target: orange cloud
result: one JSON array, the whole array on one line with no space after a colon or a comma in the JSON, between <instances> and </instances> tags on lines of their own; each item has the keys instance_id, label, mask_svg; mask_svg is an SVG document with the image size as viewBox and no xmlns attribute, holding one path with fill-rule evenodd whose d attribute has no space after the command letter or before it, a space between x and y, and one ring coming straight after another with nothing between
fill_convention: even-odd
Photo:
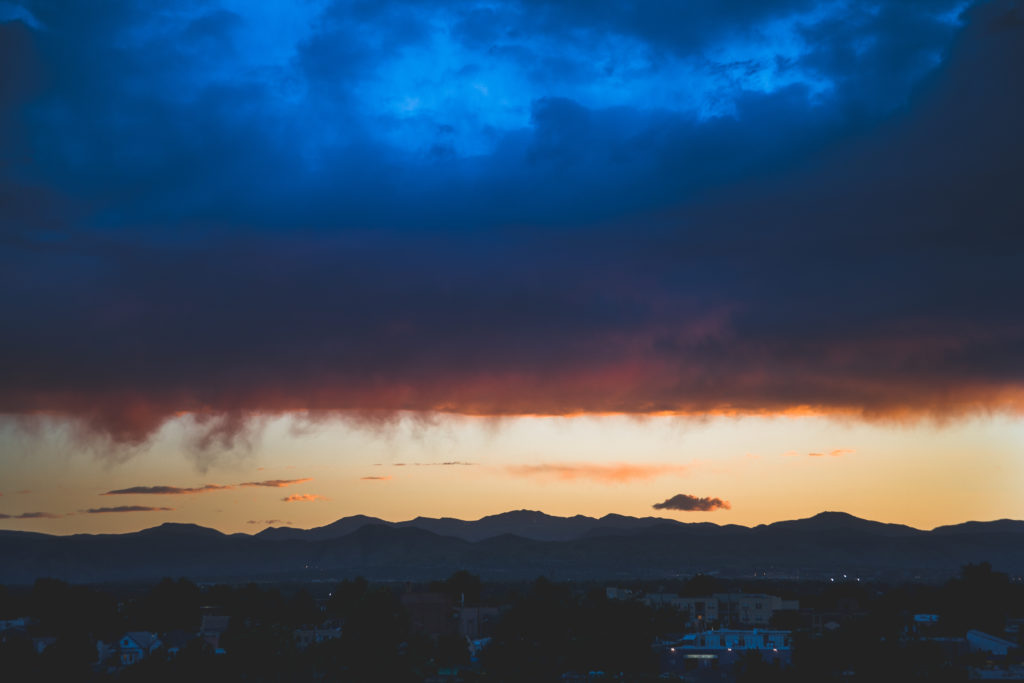
<instances>
[{"instance_id":1,"label":"orange cloud","mask_svg":"<svg viewBox=\"0 0 1024 683\"><path fill-rule=\"evenodd\" d=\"M317 494L293 494L281 499L284 502L311 502L319 500L329 500L325 497Z\"/></svg>"},{"instance_id":2,"label":"orange cloud","mask_svg":"<svg viewBox=\"0 0 1024 683\"><path fill-rule=\"evenodd\" d=\"M552 479L563 481L588 480L606 483L622 483L637 480L647 480L666 475L686 473L690 467L686 465L660 464L656 463L647 464L616 463L552 463L531 465L516 465L505 468L507 472L516 476Z\"/></svg>"},{"instance_id":3,"label":"orange cloud","mask_svg":"<svg viewBox=\"0 0 1024 683\"><path fill-rule=\"evenodd\" d=\"M837 457L851 454L856 452L855 449L834 449L826 453L820 452L812 452L807 455L814 457L822 457L826 455L833 457Z\"/></svg>"}]
</instances>

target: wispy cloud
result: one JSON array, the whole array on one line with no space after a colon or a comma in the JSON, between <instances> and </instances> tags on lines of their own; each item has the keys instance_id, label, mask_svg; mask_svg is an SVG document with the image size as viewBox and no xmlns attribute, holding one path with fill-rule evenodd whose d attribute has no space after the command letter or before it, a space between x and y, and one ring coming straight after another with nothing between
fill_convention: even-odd
<instances>
[{"instance_id":1,"label":"wispy cloud","mask_svg":"<svg viewBox=\"0 0 1024 683\"><path fill-rule=\"evenodd\" d=\"M387 476L364 476L359 479L366 481L386 481L391 479L393 477Z\"/></svg>"},{"instance_id":2,"label":"wispy cloud","mask_svg":"<svg viewBox=\"0 0 1024 683\"><path fill-rule=\"evenodd\" d=\"M99 508L91 508L83 511L83 513L88 514L120 513L135 512L157 512L155 511L165 512L174 511L174 508L166 507L154 507L130 505L132 506L101 507Z\"/></svg>"},{"instance_id":3,"label":"wispy cloud","mask_svg":"<svg viewBox=\"0 0 1024 683\"><path fill-rule=\"evenodd\" d=\"M263 487L280 488L312 481L314 480L311 478L298 478L300 479L282 480L284 479L269 480L257 482L246 482L238 484L239 487Z\"/></svg>"},{"instance_id":4,"label":"wispy cloud","mask_svg":"<svg viewBox=\"0 0 1024 683\"><path fill-rule=\"evenodd\" d=\"M429 462L419 463L421 462L408 463L400 462L392 463L392 466L396 467L413 466L424 466L428 467L439 466L473 466L477 463L465 461L444 461L440 462ZM380 462L375 465L380 465Z\"/></svg>"},{"instance_id":5,"label":"wispy cloud","mask_svg":"<svg viewBox=\"0 0 1024 683\"><path fill-rule=\"evenodd\" d=\"M839 448L841 449L836 449L826 452L812 452L808 454L811 457L823 457L825 456L838 457L855 453L855 449Z\"/></svg>"},{"instance_id":6,"label":"wispy cloud","mask_svg":"<svg viewBox=\"0 0 1024 683\"><path fill-rule=\"evenodd\" d=\"M311 502L321 500L325 501L329 499L319 494L293 494L281 499L284 502Z\"/></svg>"},{"instance_id":7,"label":"wispy cloud","mask_svg":"<svg viewBox=\"0 0 1024 683\"><path fill-rule=\"evenodd\" d=\"M565 481L586 480L608 483L619 483L640 480L648 480L667 475L677 475L686 473L690 467L685 465L651 463L647 464L615 463L550 463L530 465L515 465L505 468L508 473L517 476Z\"/></svg>"},{"instance_id":8,"label":"wispy cloud","mask_svg":"<svg viewBox=\"0 0 1024 683\"><path fill-rule=\"evenodd\" d=\"M246 482L230 485L207 484L200 487L181 487L161 485L153 486L139 486L109 491L100 495L185 495L237 489L235 488L251 487L281 488L313 481L313 478L299 478L297 479L280 479Z\"/></svg>"},{"instance_id":9,"label":"wispy cloud","mask_svg":"<svg viewBox=\"0 0 1024 683\"><path fill-rule=\"evenodd\" d=\"M812 452L805 454L810 457L822 457L827 456L836 457L853 454L857 450L849 448L839 448L828 451ZM782 455L786 457L793 457L802 455L799 451L794 450L790 450L783 453Z\"/></svg>"},{"instance_id":10,"label":"wispy cloud","mask_svg":"<svg viewBox=\"0 0 1024 683\"><path fill-rule=\"evenodd\" d=\"M233 489L235 487L228 485L220 485L208 484L201 487L188 488L158 485L159 486L137 486L128 488L109 491L100 495L133 495L137 494L146 495L178 495L193 494Z\"/></svg>"},{"instance_id":11,"label":"wispy cloud","mask_svg":"<svg viewBox=\"0 0 1024 683\"><path fill-rule=\"evenodd\" d=\"M249 520L245 523L252 525L261 525L265 526L282 525L292 525L291 521L280 520L276 519L272 519L270 520Z\"/></svg>"},{"instance_id":12,"label":"wispy cloud","mask_svg":"<svg viewBox=\"0 0 1024 683\"><path fill-rule=\"evenodd\" d=\"M731 509L731 504L719 498L705 497L699 497L687 494L678 494L660 503L652 505L653 509L684 511L712 511L720 509Z\"/></svg>"},{"instance_id":13,"label":"wispy cloud","mask_svg":"<svg viewBox=\"0 0 1024 683\"><path fill-rule=\"evenodd\" d=\"M16 515L0 514L0 519L54 519L62 517L62 515L46 512L26 512Z\"/></svg>"}]
</instances>

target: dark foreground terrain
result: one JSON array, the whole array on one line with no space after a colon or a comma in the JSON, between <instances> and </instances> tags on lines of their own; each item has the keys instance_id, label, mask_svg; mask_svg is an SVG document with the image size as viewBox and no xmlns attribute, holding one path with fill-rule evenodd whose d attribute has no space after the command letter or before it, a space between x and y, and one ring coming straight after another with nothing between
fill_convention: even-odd
<instances>
[{"instance_id":1,"label":"dark foreground terrain","mask_svg":"<svg viewBox=\"0 0 1024 683\"><path fill-rule=\"evenodd\" d=\"M487 582L464 570L433 583L375 583L359 578L331 584L198 585L182 578L147 584L74 585L42 578L29 587L0 587L0 677L5 681L255 681L643 681L666 680L729 683L788 681L800 683L915 681L1021 680L1021 626L1024 620L1024 583L983 563L963 567L959 576L937 585L915 582L726 580L700 575L678 580L620 582L616 587L600 582ZM703 655L685 656L682 644L702 635L712 641L726 634L747 638L743 651L705 650ZM685 604L718 602L718 611L697 619ZM759 608L773 604L779 608L756 612L727 611L743 601ZM777 637L777 647L761 647L755 639Z\"/></svg>"}]
</instances>

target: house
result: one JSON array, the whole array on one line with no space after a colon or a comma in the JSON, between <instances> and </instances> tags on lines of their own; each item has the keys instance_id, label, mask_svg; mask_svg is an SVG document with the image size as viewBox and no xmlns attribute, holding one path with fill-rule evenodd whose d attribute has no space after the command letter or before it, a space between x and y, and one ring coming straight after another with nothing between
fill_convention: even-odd
<instances>
[{"instance_id":1,"label":"house","mask_svg":"<svg viewBox=\"0 0 1024 683\"><path fill-rule=\"evenodd\" d=\"M458 635L473 640L489 635L491 631L491 625L496 622L500 610L496 607L470 606L457 608L458 618Z\"/></svg>"},{"instance_id":2,"label":"house","mask_svg":"<svg viewBox=\"0 0 1024 683\"><path fill-rule=\"evenodd\" d=\"M197 638L195 634L178 629L167 632L163 635L162 640L163 645L168 655L173 657L180 653L189 643Z\"/></svg>"},{"instance_id":3,"label":"house","mask_svg":"<svg viewBox=\"0 0 1024 683\"><path fill-rule=\"evenodd\" d=\"M221 646L220 641L223 634L227 629L229 624L230 616L220 616L204 615L202 618L199 636L212 647L216 651L221 650Z\"/></svg>"},{"instance_id":4,"label":"house","mask_svg":"<svg viewBox=\"0 0 1024 683\"><path fill-rule=\"evenodd\" d=\"M991 635L981 631L972 629L966 633L966 638L971 652L984 652L994 657L1003 658L1007 656L1010 651L1019 647L1016 643Z\"/></svg>"},{"instance_id":5,"label":"house","mask_svg":"<svg viewBox=\"0 0 1024 683\"><path fill-rule=\"evenodd\" d=\"M799 601L788 601L773 595L749 593L718 593L713 596L718 604L718 618L722 623L731 624L741 624L753 626L768 626L775 612L782 611L799 610Z\"/></svg>"},{"instance_id":6,"label":"house","mask_svg":"<svg viewBox=\"0 0 1024 683\"><path fill-rule=\"evenodd\" d=\"M653 593L644 597L644 603L652 607L670 607L683 612L689 616L688 625L692 628L713 624L734 624L760 627L769 626L773 616L776 612L799 609L799 602L786 600L772 595L748 593L718 593L711 596L697 597L681 597L675 594Z\"/></svg>"},{"instance_id":7,"label":"house","mask_svg":"<svg viewBox=\"0 0 1024 683\"><path fill-rule=\"evenodd\" d=\"M678 641L662 645L662 668L663 672L680 673L703 667L730 668L743 656L753 653L770 662L776 662L781 666L787 666L791 662L792 646L791 632L782 630L747 630L723 629L686 635Z\"/></svg>"},{"instance_id":8,"label":"house","mask_svg":"<svg viewBox=\"0 0 1024 683\"><path fill-rule=\"evenodd\" d=\"M120 638L117 649L119 657L119 661L122 666L129 666L140 661L161 646L161 640L153 633L138 631L126 633Z\"/></svg>"},{"instance_id":9,"label":"house","mask_svg":"<svg viewBox=\"0 0 1024 683\"><path fill-rule=\"evenodd\" d=\"M303 650L314 644L322 643L331 640L336 640L341 638L342 632L341 628L317 628L315 629L298 629L294 631L293 636L298 649Z\"/></svg>"},{"instance_id":10,"label":"house","mask_svg":"<svg viewBox=\"0 0 1024 683\"><path fill-rule=\"evenodd\" d=\"M37 654L41 654L58 640L54 637L46 637L32 637L32 643L33 649Z\"/></svg>"},{"instance_id":11,"label":"house","mask_svg":"<svg viewBox=\"0 0 1024 683\"><path fill-rule=\"evenodd\" d=\"M636 593L632 590L618 587L607 586L605 590L607 599L612 600L628 600L636 597Z\"/></svg>"},{"instance_id":12,"label":"house","mask_svg":"<svg viewBox=\"0 0 1024 683\"><path fill-rule=\"evenodd\" d=\"M11 630L26 630L31 620L29 617L21 617L14 619L6 619L0 620L0 632Z\"/></svg>"},{"instance_id":13,"label":"house","mask_svg":"<svg viewBox=\"0 0 1024 683\"><path fill-rule=\"evenodd\" d=\"M407 592L401 595L401 603L409 615L411 625L414 631L421 632L433 637L457 634L458 620L453 601L445 594L433 592Z\"/></svg>"}]
</instances>

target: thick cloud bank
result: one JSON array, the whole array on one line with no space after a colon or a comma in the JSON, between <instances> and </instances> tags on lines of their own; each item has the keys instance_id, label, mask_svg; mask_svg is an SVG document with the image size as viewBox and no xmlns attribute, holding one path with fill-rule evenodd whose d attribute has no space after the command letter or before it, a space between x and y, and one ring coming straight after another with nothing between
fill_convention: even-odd
<instances>
[{"instance_id":1,"label":"thick cloud bank","mask_svg":"<svg viewBox=\"0 0 1024 683\"><path fill-rule=\"evenodd\" d=\"M154 10L136 3L0 2L0 368L0 413L65 415L120 442L140 442L173 416L192 412L221 443L253 414L420 411L475 414L836 412L875 419L1024 409L1023 187L1024 11L1019 2L960 3L720 2L263 3L176 1Z\"/></svg>"}]
</instances>

